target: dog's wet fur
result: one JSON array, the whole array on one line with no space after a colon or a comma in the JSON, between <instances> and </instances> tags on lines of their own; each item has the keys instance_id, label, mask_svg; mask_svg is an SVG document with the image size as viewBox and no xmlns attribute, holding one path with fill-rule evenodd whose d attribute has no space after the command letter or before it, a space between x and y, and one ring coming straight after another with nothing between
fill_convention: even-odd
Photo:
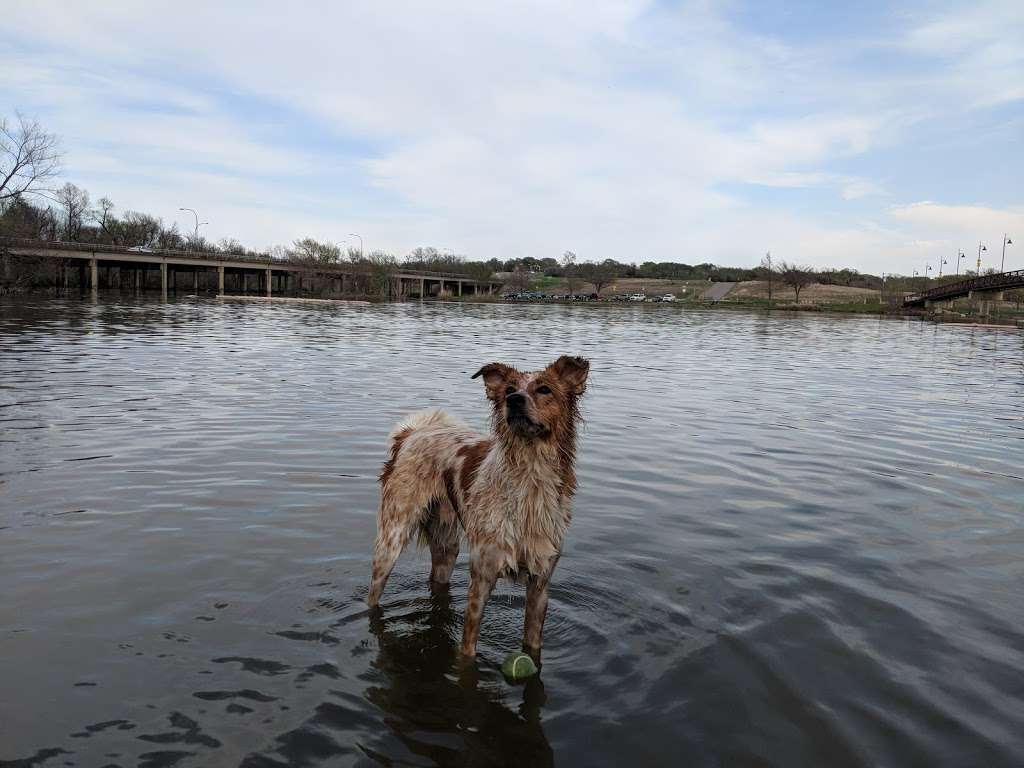
<instances>
[{"instance_id":1,"label":"dog's wet fur","mask_svg":"<svg viewBox=\"0 0 1024 768\"><path fill-rule=\"evenodd\" d=\"M461 647L464 656L474 657L484 606L498 578L507 577L527 586L523 648L539 662L550 578L557 562L571 517L571 502L576 486L574 468L579 401L586 389L590 363L582 358L563 356L540 371L523 372L502 363L488 363L472 376L483 378L486 395L493 405L491 434L483 436L439 409L417 413L401 421L390 434L390 454L380 476L381 494L372 575L367 601L371 607L377 606L395 561L414 534L430 549L432 565L430 577L432 584L448 584L459 550L462 527L470 548L470 586Z\"/></svg>"}]
</instances>

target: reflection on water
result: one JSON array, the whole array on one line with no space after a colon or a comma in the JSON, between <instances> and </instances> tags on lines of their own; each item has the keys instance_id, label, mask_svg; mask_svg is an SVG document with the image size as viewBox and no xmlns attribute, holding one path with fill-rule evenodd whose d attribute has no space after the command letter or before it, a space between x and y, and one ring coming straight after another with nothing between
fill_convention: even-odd
<instances>
[{"instance_id":1,"label":"reflection on water","mask_svg":"<svg viewBox=\"0 0 1024 768\"><path fill-rule=\"evenodd\" d=\"M567 765L1014 765L1024 746L1024 596L1024 353L1021 334L872 319L687 312L663 307L269 306L183 301L169 304L30 300L0 304L0 750L0 766ZM427 557L406 555L388 585L381 613L368 614L363 602L375 521L376 481L390 424L408 411L437 405L483 428L488 409L472 372L491 359L540 366L561 353L583 353L593 364L581 441L576 516L552 588L542 674L523 685L506 684L497 666L522 635L521 590L503 584L487 607L477 666L460 665L456 652L467 583L464 555L449 590L429 591Z\"/></svg>"}]
</instances>

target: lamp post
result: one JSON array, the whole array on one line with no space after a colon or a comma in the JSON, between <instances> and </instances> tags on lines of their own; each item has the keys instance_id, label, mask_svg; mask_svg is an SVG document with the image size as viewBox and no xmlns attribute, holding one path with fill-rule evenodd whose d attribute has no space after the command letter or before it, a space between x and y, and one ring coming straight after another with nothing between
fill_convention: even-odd
<instances>
[{"instance_id":1,"label":"lamp post","mask_svg":"<svg viewBox=\"0 0 1024 768\"><path fill-rule=\"evenodd\" d=\"M200 222L197 212L193 209L185 207L182 207L178 209L181 211L188 211L193 213L195 220L194 237L194 241L198 241L199 226L207 224L210 222Z\"/></svg>"},{"instance_id":2,"label":"lamp post","mask_svg":"<svg viewBox=\"0 0 1024 768\"><path fill-rule=\"evenodd\" d=\"M1002 258L1000 272L1005 272L1005 251L1006 245L1012 244L1012 240L1004 232L1002 251Z\"/></svg>"},{"instance_id":3,"label":"lamp post","mask_svg":"<svg viewBox=\"0 0 1024 768\"><path fill-rule=\"evenodd\" d=\"M966 259L966 254L961 250L963 249L958 249L958 255L956 263L956 274L958 277L959 271L959 267L961 260Z\"/></svg>"},{"instance_id":4,"label":"lamp post","mask_svg":"<svg viewBox=\"0 0 1024 768\"><path fill-rule=\"evenodd\" d=\"M978 248L978 252L976 268L976 276L981 276L981 253L987 250L986 246L983 245L981 241L979 241Z\"/></svg>"},{"instance_id":5,"label":"lamp post","mask_svg":"<svg viewBox=\"0 0 1024 768\"><path fill-rule=\"evenodd\" d=\"M933 269L930 264L926 264L926 268L924 274L926 280L929 279L929 274L932 270Z\"/></svg>"},{"instance_id":6,"label":"lamp post","mask_svg":"<svg viewBox=\"0 0 1024 768\"><path fill-rule=\"evenodd\" d=\"M363 245L363 239L360 234L354 233L349 233L349 236L351 236L359 238L360 244L360 259L362 259L364 254Z\"/></svg>"},{"instance_id":7,"label":"lamp post","mask_svg":"<svg viewBox=\"0 0 1024 768\"><path fill-rule=\"evenodd\" d=\"M942 266L948 264L948 262L944 258L940 258L940 264L938 273L938 277L941 278L942 276Z\"/></svg>"}]
</instances>

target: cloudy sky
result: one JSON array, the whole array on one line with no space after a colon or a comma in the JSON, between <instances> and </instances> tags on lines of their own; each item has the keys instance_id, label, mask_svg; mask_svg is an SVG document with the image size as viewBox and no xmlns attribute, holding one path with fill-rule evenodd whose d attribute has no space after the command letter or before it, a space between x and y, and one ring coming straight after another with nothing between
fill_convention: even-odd
<instances>
[{"instance_id":1,"label":"cloudy sky","mask_svg":"<svg viewBox=\"0 0 1024 768\"><path fill-rule=\"evenodd\" d=\"M210 237L232 236L258 248L308 235L341 242L360 232L368 250L380 248L400 255L421 244L449 248L473 258L554 257L571 248L584 260L710 262L753 266L763 254L815 265L908 273L961 248L974 253L981 238L998 258L1003 231L1020 238L1007 249L1007 267L1024 268L1024 7L1019 0L967 2L632 2L296 3L66 2L6 0L0 30L0 114L26 113L63 137L66 178L100 196L192 226L181 205L199 209Z\"/></svg>"}]
</instances>

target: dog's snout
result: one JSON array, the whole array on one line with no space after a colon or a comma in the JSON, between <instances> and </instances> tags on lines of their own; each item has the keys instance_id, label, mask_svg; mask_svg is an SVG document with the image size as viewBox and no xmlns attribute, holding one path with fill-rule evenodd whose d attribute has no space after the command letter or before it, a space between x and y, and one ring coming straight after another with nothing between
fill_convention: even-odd
<instances>
[{"instance_id":1,"label":"dog's snout","mask_svg":"<svg viewBox=\"0 0 1024 768\"><path fill-rule=\"evenodd\" d=\"M526 398L524 394L516 392L506 396L506 403L510 408L517 409L522 408L526 402Z\"/></svg>"}]
</instances>

